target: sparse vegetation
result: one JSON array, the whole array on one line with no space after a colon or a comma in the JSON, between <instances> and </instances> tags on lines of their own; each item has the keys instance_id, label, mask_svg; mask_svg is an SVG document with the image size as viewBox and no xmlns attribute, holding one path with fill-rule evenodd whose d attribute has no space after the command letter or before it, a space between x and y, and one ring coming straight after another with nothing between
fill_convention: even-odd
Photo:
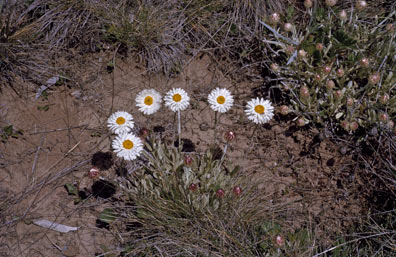
<instances>
[{"instance_id":1,"label":"sparse vegetation","mask_svg":"<svg viewBox=\"0 0 396 257\"><path fill-rule=\"evenodd\" d=\"M367 199L367 214L348 229L351 234L331 235L331 242L316 237L314 225L293 227L281 211L287 209L287 204L271 205L262 204L270 200L257 189L258 183L252 183L246 174L239 174L233 160L220 161L213 149L204 153L194 152L188 157L191 163L186 163L186 155L165 142L150 138L146 143L146 154L142 159L143 167L116 163L122 171L125 167L128 174L111 183L113 192L117 186L121 193L97 219L109 226L111 233L117 234L124 255L137 256L308 256L351 256L364 255L391 256L395 253L396 143L395 131L396 103L396 4L393 0L370 1L285 1L180 0L176 1L86 0L53 0L13 1L7 0L0 3L0 90L7 84L21 97L34 94L52 78L68 73L67 57L111 51L114 58L105 67L112 76L117 66L114 59L134 55L145 67L149 74L161 72L168 77L179 75L190 62L205 53L211 56L221 70L237 82L245 80L259 81L261 85L253 91L254 96L271 98L281 114L277 119L295 122L294 130L309 133L314 129L319 129L318 140L328 139L340 145L340 153L353 156L354 173L344 179L362 179L365 187L362 191ZM10 140L19 139L24 133L1 118L0 137L3 144L10 144ZM17 202L6 198L0 202L0 229L10 226L20 217L9 219L4 216L9 205ZM44 89L42 96L47 101L33 107L44 116L54 110ZM108 169L114 166L110 153L96 155L95 163L100 163ZM67 184L78 205L85 201L90 192L82 198L75 184ZM90 131L91 139L96 139L105 134L102 130ZM16 81L21 81L30 88L16 88ZM31 170L35 172L40 143ZM68 76L67 81L78 81L79 77Z\"/></svg>"}]
</instances>

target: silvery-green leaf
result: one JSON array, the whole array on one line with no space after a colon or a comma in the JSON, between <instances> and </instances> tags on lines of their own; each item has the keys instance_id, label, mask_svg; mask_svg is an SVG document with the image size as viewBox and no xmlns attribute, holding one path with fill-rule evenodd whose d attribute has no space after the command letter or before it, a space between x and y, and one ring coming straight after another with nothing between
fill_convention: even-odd
<instances>
[{"instance_id":1,"label":"silvery-green leaf","mask_svg":"<svg viewBox=\"0 0 396 257\"><path fill-rule=\"evenodd\" d=\"M336 119L340 119L343 115L343 114L341 111L339 114L338 112L335 116Z\"/></svg>"}]
</instances>

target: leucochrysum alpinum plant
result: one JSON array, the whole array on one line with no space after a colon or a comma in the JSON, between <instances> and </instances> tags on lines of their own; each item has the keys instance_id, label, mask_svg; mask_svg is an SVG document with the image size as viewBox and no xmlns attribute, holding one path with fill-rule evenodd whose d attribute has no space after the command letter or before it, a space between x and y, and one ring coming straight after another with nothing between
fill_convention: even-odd
<instances>
[{"instance_id":1,"label":"leucochrysum alpinum plant","mask_svg":"<svg viewBox=\"0 0 396 257\"><path fill-rule=\"evenodd\" d=\"M335 124L352 133L361 127L367 129L378 127L385 129L393 129L396 110L396 77L393 72L396 64L396 36L395 11L379 16L367 12L368 6L367 1L357 1L350 5L343 4L334 0L318 1L305 0L304 4L310 17L309 21L298 29L287 22L286 17L271 16L266 26L278 41L268 42L275 45L285 55L270 65L271 70L282 78L280 87L291 97L290 104L281 107L280 112L284 114L292 112L297 116L297 125L304 125L310 122L319 123L323 125ZM284 18L283 28L281 25Z\"/></svg>"},{"instance_id":2,"label":"leucochrysum alpinum plant","mask_svg":"<svg viewBox=\"0 0 396 257\"><path fill-rule=\"evenodd\" d=\"M117 111L108 118L108 127L115 136L111 145L114 152L122 161L118 164L129 171L117 179L123 200L117 203L117 207L104 210L99 218L110 223L117 219L134 228L124 236L124 254L134 256L145 254L156 256L160 253L167 256L175 254L186 256L259 256L292 251L296 242L300 245L300 238L293 237L293 232L282 230L279 224L271 221L275 214L271 207L261 204L269 201L268 195L262 193L257 187L261 180L252 180L248 173L239 173L239 167L225 158L228 147L236 138L235 132L231 131L224 133L225 146L223 152L211 149L203 153L196 152L188 153L182 152L183 147L175 147L156 137L146 129L141 130L138 137L134 133L135 126L132 115L124 111ZM258 98L248 101L245 110L247 118L257 125L269 122L273 116L273 106L268 100ZM186 111L190 104L190 98L185 90L178 88L168 91L163 100L167 107L178 114L178 131L180 144L181 125L180 112ZM156 90L142 90L136 97L136 108L146 115L153 115L161 109L162 97ZM226 115L231 108L235 108L233 96L229 90L217 88L208 95L208 103L213 111ZM277 206L277 214L282 206ZM227 238L222 237L227 234Z\"/></svg>"}]
</instances>

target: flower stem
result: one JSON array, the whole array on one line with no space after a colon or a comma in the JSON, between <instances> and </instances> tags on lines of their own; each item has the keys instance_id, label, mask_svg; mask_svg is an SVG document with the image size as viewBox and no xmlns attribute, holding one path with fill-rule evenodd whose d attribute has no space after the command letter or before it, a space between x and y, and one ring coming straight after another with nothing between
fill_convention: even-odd
<instances>
[{"instance_id":1,"label":"flower stem","mask_svg":"<svg viewBox=\"0 0 396 257\"><path fill-rule=\"evenodd\" d=\"M215 113L214 129L214 143L212 144L216 145L217 131L218 115L217 117L218 113L216 112Z\"/></svg>"},{"instance_id":2,"label":"flower stem","mask_svg":"<svg viewBox=\"0 0 396 257\"><path fill-rule=\"evenodd\" d=\"M178 121L178 144L179 150L180 152L182 148L181 145L181 123L180 110L177 111Z\"/></svg>"},{"instance_id":3,"label":"flower stem","mask_svg":"<svg viewBox=\"0 0 396 257\"><path fill-rule=\"evenodd\" d=\"M251 138L250 136L251 140L253 139L253 135L254 135L259 125L257 124L256 124L252 133Z\"/></svg>"},{"instance_id":4,"label":"flower stem","mask_svg":"<svg viewBox=\"0 0 396 257\"><path fill-rule=\"evenodd\" d=\"M223 153L222 156L220 160L219 166L221 166L222 163L226 154L228 146L228 143L226 143L224 147Z\"/></svg>"}]
</instances>

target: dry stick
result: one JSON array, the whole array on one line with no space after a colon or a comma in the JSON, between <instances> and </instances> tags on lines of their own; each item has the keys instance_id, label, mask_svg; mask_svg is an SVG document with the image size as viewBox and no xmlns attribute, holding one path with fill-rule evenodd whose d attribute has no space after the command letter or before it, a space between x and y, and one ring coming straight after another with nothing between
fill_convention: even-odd
<instances>
[{"instance_id":1,"label":"dry stick","mask_svg":"<svg viewBox=\"0 0 396 257\"><path fill-rule=\"evenodd\" d=\"M59 164L62 161L66 158L68 154L72 152L80 143L79 141L78 143L71 148L64 156L49 168L46 170L43 176L47 176L44 180L44 181L40 187L33 200L29 206L25 211L22 217L22 220L26 216L29 210L30 210L34 203L37 199L39 194L50 177L52 168Z\"/></svg>"},{"instance_id":2,"label":"dry stick","mask_svg":"<svg viewBox=\"0 0 396 257\"><path fill-rule=\"evenodd\" d=\"M32 167L32 171L31 176L32 180L32 184L34 184L34 175L36 168L36 167L38 156L44 141L45 135L42 135L41 138L39 146L38 146L35 154L34 161Z\"/></svg>"},{"instance_id":3,"label":"dry stick","mask_svg":"<svg viewBox=\"0 0 396 257\"><path fill-rule=\"evenodd\" d=\"M177 111L178 123L178 145L179 151L180 153L182 149L181 144L181 123L180 110Z\"/></svg>"},{"instance_id":4,"label":"dry stick","mask_svg":"<svg viewBox=\"0 0 396 257\"><path fill-rule=\"evenodd\" d=\"M73 129L81 128L86 127L89 125L87 124L83 124L83 125L71 127L69 128L62 128L50 130L39 131L37 132L29 133L29 135L33 135L40 134L50 133L62 131Z\"/></svg>"},{"instance_id":5,"label":"dry stick","mask_svg":"<svg viewBox=\"0 0 396 257\"><path fill-rule=\"evenodd\" d=\"M334 250L335 249L345 245L351 243L364 239L372 238L373 237L380 236L388 234L392 234L395 232L393 231L387 231L389 232L385 232L377 234L367 236L360 238L355 239L338 245L328 249L324 251L313 256L313 257L317 257L326 253Z\"/></svg>"},{"instance_id":6,"label":"dry stick","mask_svg":"<svg viewBox=\"0 0 396 257\"><path fill-rule=\"evenodd\" d=\"M111 105L109 115L110 116L113 111L113 107L115 94L115 84L114 79L115 81L114 75L115 77L114 73L115 69L115 58L119 48L122 45L120 44L119 43L115 51L113 56L113 60L112 65L113 63L112 80L112 92Z\"/></svg>"}]
</instances>

